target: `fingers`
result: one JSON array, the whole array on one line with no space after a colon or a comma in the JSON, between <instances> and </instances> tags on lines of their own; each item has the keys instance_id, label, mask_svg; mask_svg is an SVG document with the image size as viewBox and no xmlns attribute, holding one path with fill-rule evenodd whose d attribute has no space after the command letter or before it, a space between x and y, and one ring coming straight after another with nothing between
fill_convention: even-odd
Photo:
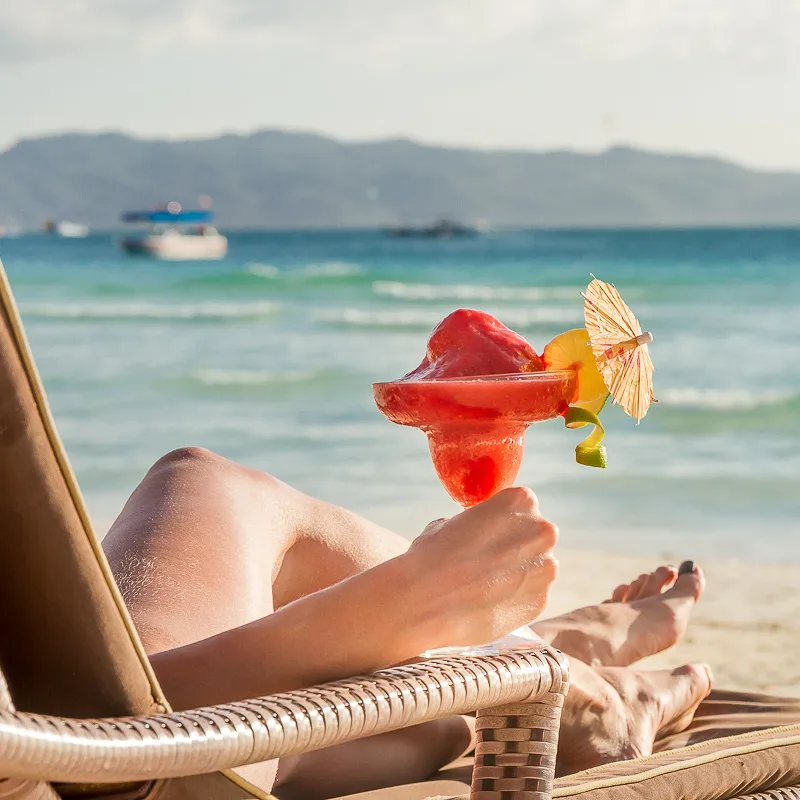
<instances>
[{"instance_id":1,"label":"fingers","mask_svg":"<svg viewBox=\"0 0 800 800\"><path fill-rule=\"evenodd\" d=\"M544 610L548 602L552 587L558 577L559 567L559 561L552 555L543 555L538 558L533 566L526 570L524 578L524 589L519 596L520 609L524 609L524 623L528 624L534 621Z\"/></svg>"},{"instance_id":2,"label":"fingers","mask_svg":"<svg viewBox=\"0 0 800 800\"><path fill-rule=\"evenodd\" d=\"M549 521L542 518L537 523L537 543L540 548L545 554L549 555L556 546L560 535L559 530L556 525Z\"/></svg>"},{"instance_id":3,"label":"fingers","mask_svg":"<svg viewBox=\"0 0 800 800\"><path fill-rule=\"evenodd\" d=\"M559 533L555 525L541 516L537 496L530 488L518 486L502 490L487 500L462 512L451 520L467 528L484 543L490 540L503 541L518 548L520 557L526 561L539 556L548 554L556 545ZM436 523L431 523L428 529L437 530Z\"/></svg>"},{"instance_id":4,"label":"fingers","mask_svg":"<svg viewBox=\"0 0 800 800\"><path fill-rule=\"evenodd\" d=\"M542 551L550 551L556 546L559 535L558 528L551 522L541 516L538 498L531 488L522 486L517 486L502 490L476 508L482 508L484 513L512 514L530 518L535 527L531 529L535 536L536 542Z\"/></svg>"},{"instance_id":5,"label":"fingers","mask_svg":"<svg viewBox=\"0 0 800 800\"><path fill-rule=\"evenodd\" d=\"M555 556L547 555L541 558L539 566L541 578L543 582L549 585L555 582L558 576L559 568L559 561Z\"/></svg>"},{"instance_id":6,"label":"fingers","mask_svg":"<svg viewBox=\"0 0 800 800\"><path fill-rule=\"evenodd\" d=\"M450 598L442 613L439 635L446 644L490 641L538 617L546 603L550 588L558 573L558 563L553 554L559 535L555 525L541 516L537 497L530 488L512 487L498 493L490 499L448 519L433 520L412 544L406 556L417 561L412 572L435 589L434 594ZM458 617L452 617L453 598L457 598Z\"/></svg>"},{"instance_id":7,"label":"fingers","mask_svg":"<svg viewBox=\"0 0 800 800\"><path fill-rule=\"evenodd\" d=\"M494 510L495 508L531 514L537 514L539 511L539 501L534 491L528 487L522 486L514 486L502 490L483 503L482 507Z\"/></svg>"}]
</instances>

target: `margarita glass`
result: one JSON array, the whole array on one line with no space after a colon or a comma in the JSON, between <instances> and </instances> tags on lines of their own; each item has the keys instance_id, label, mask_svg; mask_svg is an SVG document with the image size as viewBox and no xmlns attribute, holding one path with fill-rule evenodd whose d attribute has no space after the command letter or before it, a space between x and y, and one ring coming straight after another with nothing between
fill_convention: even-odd
<instances>
[{"instance_id":1,"label":"margarita glass","mask_svg":"<svg viewBox=\"0 0 800 800\"><path fill-rule=\"evenodd\" d=\"M426 433L435 470L444 487L453 499L465 508L484 501L502 489L512 485L520 468L526 431L531 424L564 415L575 396L577 385L576 373L570 370L536 372L419 380L407 379L373 384L374 396L379 409L389 420L398 424L417 427Z\"/></svg>"},{"instance_id":2,"label":"margarita glass","mask_svg":"<svg viewBox=\"0 0 800 800\"><path fill-rule=\"evenodd\" d=\"M465 508L475 505L514 483L521 464L526 430L532 424L565 415L577 389L577 374L571 370L417 380L409 379L373 384L374 396L379 409L389 420L398 424L416 427L426 432L433 463L440 481L453 499ZM428 657L451 653L474 654L518 647L542 646L543 642L529 627L522 627L500 641L473 647L444 647L422 654Z\"/></svg>"}]
</instances>

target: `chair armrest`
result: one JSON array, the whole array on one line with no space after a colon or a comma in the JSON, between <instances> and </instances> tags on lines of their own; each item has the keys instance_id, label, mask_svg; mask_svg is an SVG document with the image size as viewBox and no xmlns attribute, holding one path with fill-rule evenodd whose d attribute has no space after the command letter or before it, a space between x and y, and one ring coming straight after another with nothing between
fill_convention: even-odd
<instances>
[{"instance_id":1,"label":"chair armrest","mask_svg":"<svg viewBox=\"0 0 800 800\"><path fill-rule=\"evenodd\" d=\"M547 647L528 650L498 651L490 655L447 657L379 671L370 675L245 701L219 705L186 712L134 717L84 720L60 718L14 711L0 711L0 777L59 782L116 783L202 774L310 751L444 717L514 703L536 703L541 699L552 708L552 697L566 692L568 665L560 653Z\"/></svg>"}]
</instances>

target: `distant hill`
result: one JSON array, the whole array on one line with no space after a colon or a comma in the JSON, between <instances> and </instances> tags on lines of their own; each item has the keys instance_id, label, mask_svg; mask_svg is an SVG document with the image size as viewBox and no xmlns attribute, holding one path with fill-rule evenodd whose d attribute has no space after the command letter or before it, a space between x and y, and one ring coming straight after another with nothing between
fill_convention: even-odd
<instances>
[{"instance_id":1,"label":"distant hill","mask_svg":"<svg viewBox=\"0 0 800 800\"><path fill-rule=\"evenodd\" d=\"M213 196L220 226L269 228L356 227L430 221L443 214L469 223L481 219L497 226L614 226L775 225L800 223L800 173L769 173L750 170L716 158L661 154L617 146L603 153L494 151L430 146L406 140L348 143L313 134L266 130L249 135L224 135L214 139L182 141L141 140L117 133L62 135L21 141L0 155L0 224L11 219L25 227L38 227L46 217L81 221L97 228L118 227L119 211L174 199L191 205L202 192Z\"/></svg>"}]
</instances>

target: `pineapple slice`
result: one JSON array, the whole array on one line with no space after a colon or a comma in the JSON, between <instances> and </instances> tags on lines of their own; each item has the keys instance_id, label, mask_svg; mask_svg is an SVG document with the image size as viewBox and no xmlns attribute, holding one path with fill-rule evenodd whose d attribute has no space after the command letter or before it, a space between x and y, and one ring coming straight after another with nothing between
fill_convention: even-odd
<instances>
[{"instance_id":1,"label":"pineapple slice","mask_svg":"<svg viewBox=\"0 0 800 800\"><path fill-rule=\"evenodd\" d=\"M597 367L594 355L591 348L588 333L584 327L567 331L555 337L544 349L542 357L546 370L574 370L577 375L577 393L572 405L584 409L596 415L602 410L609 396L609 392Z\"/></svg>"}]
</instances>

